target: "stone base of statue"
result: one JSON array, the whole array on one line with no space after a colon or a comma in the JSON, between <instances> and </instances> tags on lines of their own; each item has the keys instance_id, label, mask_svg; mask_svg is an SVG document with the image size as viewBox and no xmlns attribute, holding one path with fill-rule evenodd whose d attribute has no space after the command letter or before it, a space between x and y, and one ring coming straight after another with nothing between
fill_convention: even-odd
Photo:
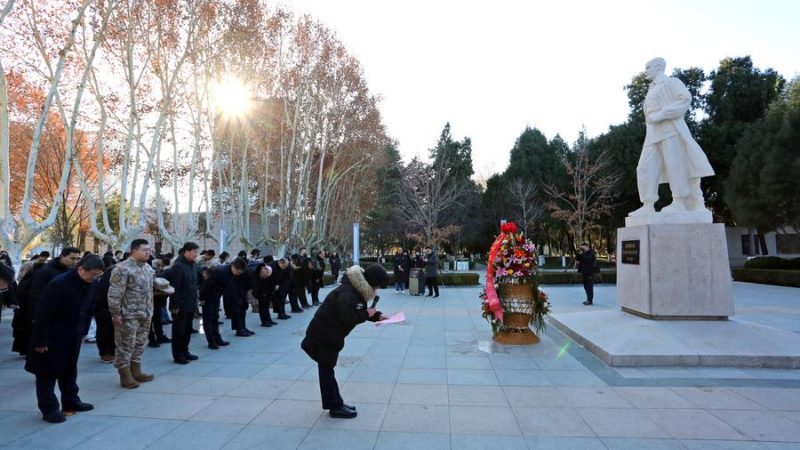
<instances>
[{"instance_id":1,"label":"stone base of statue","mask_svg":"<svg viewBox=\"0 0 800 450\"><path fill-rule=\"evenodd\" d=\"M623 311L650 319L673 320L725 320L734 314L732 294L732 284L724 225L708 223L659 224L659 215L665 213L657 213L642 217L629 217L626 221L627 227L618 229L617 248L617 291L618 301ZM710 212L704 211L665 214L682 214L699 216L698 212L708 214L710 223ZM634 226L630 225L644 220L650 223Z\"/></svg>"}]
</instances>

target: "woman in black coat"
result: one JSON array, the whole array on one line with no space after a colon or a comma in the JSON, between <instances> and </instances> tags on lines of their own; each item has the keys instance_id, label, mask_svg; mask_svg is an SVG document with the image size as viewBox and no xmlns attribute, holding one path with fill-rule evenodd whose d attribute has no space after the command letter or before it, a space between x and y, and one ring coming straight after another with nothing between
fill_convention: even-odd
<instances>
[{"instance_id":1,"label":"woman in black coat","mask_svg":"<svg viewBox=\"0 0 800 450\"><path fill-rule=\"evenodd\" d=\"M377 321L386 318L373 307L368 307L367 302L377 298L376 293L377 288L385 288L388 281L388 275L381 265L376 264L369 267L366 271L359 266L353 266L346 271L339 286L328 295L315 314L308 327L301 347L318 364L320 388L323 409L329 410L331 417L340 418L356 418L356 408L345 404L340 395L334 372L339 353L344 347L345 338L355 326L368 320Z\"/></svg>"},{"instance_id":2,"label":"woman in black coat","mask_svg":"<svg viewBox=\"0 0 800 450\"><path fill-rule=\"evenodd\" d=\"M92 254L82 259L76 268L55 277L44 289L36 308L31 348L26 359L25 370L36 375L36 390L38 405L44 420L55 424L66 420L61 411L72 412L87 411L93 409L92 405L82 402L78 395L77 376L77 366L82 338L88 333L92 312L91 283L102 274L105 266L101 258ZM61 392L61 410L54 389L57 381Z\"/></svg>"}]
</instances>

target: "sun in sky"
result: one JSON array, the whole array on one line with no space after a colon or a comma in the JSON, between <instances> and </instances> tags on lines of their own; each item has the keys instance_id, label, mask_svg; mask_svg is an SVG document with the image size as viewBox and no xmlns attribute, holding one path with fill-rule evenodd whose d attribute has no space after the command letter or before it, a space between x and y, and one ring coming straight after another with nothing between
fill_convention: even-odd
<instances>
[{"instance_id":1,"label":"sun in sky","mask_svg":"<svg viewBox=\"0 0 800 450\"><path fill-rule=\"evenodd\" d=\"M252 93L250 87L244 82L233 76L226 76L219 81L213 84L211 88L211 94L213 102L220 113L227 118L240 118L246 114L249 110L251 105L251 97Z\"/></svg>"}]
</instances>

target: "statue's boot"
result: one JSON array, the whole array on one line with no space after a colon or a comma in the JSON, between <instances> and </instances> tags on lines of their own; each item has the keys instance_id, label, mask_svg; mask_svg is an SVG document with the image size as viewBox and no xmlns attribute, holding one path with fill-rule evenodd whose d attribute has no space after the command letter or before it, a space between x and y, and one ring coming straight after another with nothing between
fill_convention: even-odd
<instances>
[{"instance_id":1,"label":"statue's boot","mask_svg":"<svg viewBox=\"0 0 800 450\"><path fill-rule=\"evenodd\" d=\"M654 203L645 203L643 206L629 214L629 217L635 217L644 216L655 213Z\"/></svg>"},{"instance_id":2,"label":"statue's boot","mask_svg":"<svg viewBox=\"0 0 800 450\"><path fill-rule=\"evenodd\" d=\"M671 204L663 208L660 212L684 212L688 211L686 205L684 198L675 198Z\"/></svg>"}]
</instances>

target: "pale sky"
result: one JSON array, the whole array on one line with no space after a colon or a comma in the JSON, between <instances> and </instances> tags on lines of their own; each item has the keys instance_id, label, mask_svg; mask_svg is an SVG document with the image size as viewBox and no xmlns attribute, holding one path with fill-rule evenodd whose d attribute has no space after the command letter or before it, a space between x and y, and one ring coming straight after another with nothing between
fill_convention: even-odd
<instances>
[{"instance_id":1,"label":"pale sky","mask_svg":"<svg viewBox=\"0 0 800 450\"><path fill-rule=\"evenodd\" d=\"M558 132L571 144L583 126L592 137L625 120L629 109L623 87L656 55L666 58L668 74L675 67L700 66L708 73L725 57L751 55L758 68L774 68L789 79L800 74L800 1L787 0L737 1L556 1L352 0L280 0L281 4L299 13L309 13L335 31L339 39L361 61L370 90L382 98L381 111L390 136L399 141L399 150L406 160L417 154L425 158L448 120L455 138L472 137L474 169L479 178L506 169L510 149L526 125L538 127L551 139Z\"/></svg>"}]
</instances>

